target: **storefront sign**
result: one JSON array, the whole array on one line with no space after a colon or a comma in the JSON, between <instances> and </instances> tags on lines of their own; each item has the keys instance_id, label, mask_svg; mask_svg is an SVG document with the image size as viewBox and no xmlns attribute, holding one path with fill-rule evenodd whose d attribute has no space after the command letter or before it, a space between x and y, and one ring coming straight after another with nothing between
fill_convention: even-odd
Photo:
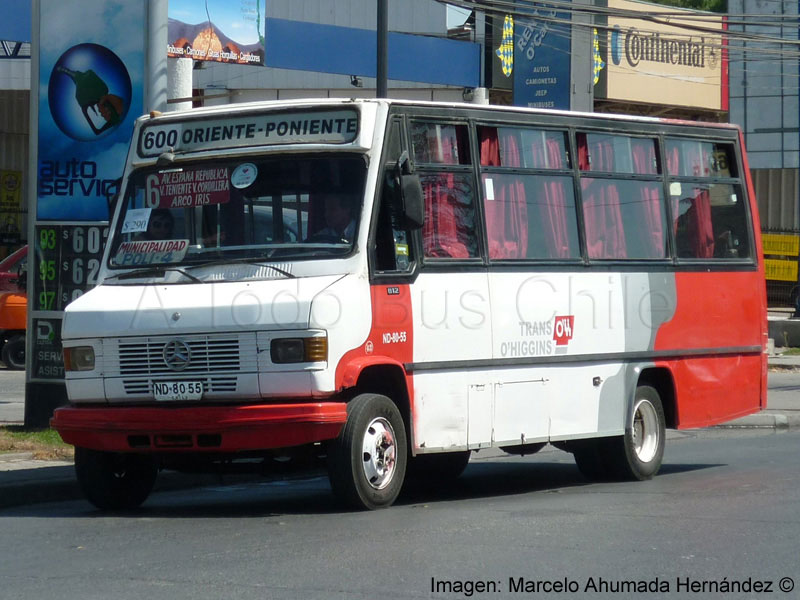
<instances>
[{"instance_id":1,"label":"storefront sign","mask_svg":"<svg viewBox=\"0 0 800 600\"><path fill-rule=\"evenodd\" d=\"M571 36L570 13L560 12L547 7L536 8L533 18L517 17L514 21L514 45L513 72L514 82L513 91L514 105L533 108L570 109L570 52Z\"/></svg>"},{"instance_id":2,"label":"storefront sign","mask_svg":"<svg viewBox=\"0 0 800 600\"><path fill-rule=\"evenodd\" d=\"M670 17L670 25L629 17L623 18L615 15L633 12L646 13L650 7L641 3L624 0L609 0L608 5L610 11L608 19L605 94L606 99L692 107L720 110L723 106L722 89L722 36L712 31L723 29L720 17L698 20L698 12L675 8L670 9L677 14L685 13L691 20L682 21L680 17ZM692 27L712 30L711 32L694 33ZM602 91L598 91L598 96L602 98Z\"/></svg>"}]
</instances>

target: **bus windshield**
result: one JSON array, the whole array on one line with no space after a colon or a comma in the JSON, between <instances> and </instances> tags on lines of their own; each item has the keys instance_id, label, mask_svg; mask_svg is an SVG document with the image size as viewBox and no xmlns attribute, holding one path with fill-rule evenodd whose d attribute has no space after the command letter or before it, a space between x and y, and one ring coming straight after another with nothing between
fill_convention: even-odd
<instances>
[{"instance_id":1,"label":"bus windshield","mask_svg":"<svg viewBox=\"0 0 800 600\"><path fill-rule=\"evenodd\" d=\"M292 155L273 158L201 161L139 170L133 174L118 221L108 265L116 269L169 265L195 266L215 262L280 259L285 260L321 259L347 255L353 250L364 193L367 162L359 155L319 156Z\"/></svg>"}]
</instances>

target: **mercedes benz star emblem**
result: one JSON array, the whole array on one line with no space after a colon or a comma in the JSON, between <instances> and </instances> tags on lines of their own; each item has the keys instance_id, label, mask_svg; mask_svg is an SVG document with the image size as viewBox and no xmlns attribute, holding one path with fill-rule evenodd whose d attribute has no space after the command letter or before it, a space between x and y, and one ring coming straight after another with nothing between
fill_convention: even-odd
<instances>
[{"instance_id":1,"label":"mercedes benz star emblem","mask_svg":"<svg viewBox=\"0 0 800 600\"><path fill-rule=\"evenodd\" d=\"M162 353L163 359L167 367L175 371L182 371L191 363L191 352L189 346L184 342L180 340L171 340L165 344Z\"/></svg>"}]
</instances>

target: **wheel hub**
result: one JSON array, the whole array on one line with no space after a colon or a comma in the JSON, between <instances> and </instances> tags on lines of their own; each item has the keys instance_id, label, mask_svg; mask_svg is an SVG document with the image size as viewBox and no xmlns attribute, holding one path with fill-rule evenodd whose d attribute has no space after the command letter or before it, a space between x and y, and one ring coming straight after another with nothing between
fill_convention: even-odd
<instances>
[{"instance_id":1,"label":"wheel hub","mask_svg":"<svg viewBox=\"0 0 800 600\"><path fill-rule=\"evenodd\" d=\"M363 439L362 450L362 464L366 478L370 485L377 490L385 488L391 481L395 472L396 460L396 448L394 431L391 425L386 419L379 417L371 421L367 428Z\"/></svg>"},{"instance_id":2,"label":"wheel hub","mask_svg":"<svg viewBox=\"0 0 800 600\"><path fill-rule=\"evenodd\" d=\"M633 445L637 458L644 463L648 463L656 457L659 441L658 419L655 408L652 403L645 399L638 399L634 408L633 431Z\"/></svg>"}]
</instances>

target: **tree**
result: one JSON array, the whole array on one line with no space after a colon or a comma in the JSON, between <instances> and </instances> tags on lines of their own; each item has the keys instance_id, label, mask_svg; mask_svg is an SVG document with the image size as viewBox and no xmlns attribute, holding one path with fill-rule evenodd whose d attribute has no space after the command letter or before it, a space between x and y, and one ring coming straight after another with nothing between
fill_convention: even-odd
<instances>
[{"instance_id":1,"label":"tree","mask_svg":"<svg viewBox=\"0 0 800 600\"><path fill-rule=\"evenodd\" d=\"M652 0L653 2L664 5L720 13L727 13L727 0Z\"/></svg>"}]
</instances>

